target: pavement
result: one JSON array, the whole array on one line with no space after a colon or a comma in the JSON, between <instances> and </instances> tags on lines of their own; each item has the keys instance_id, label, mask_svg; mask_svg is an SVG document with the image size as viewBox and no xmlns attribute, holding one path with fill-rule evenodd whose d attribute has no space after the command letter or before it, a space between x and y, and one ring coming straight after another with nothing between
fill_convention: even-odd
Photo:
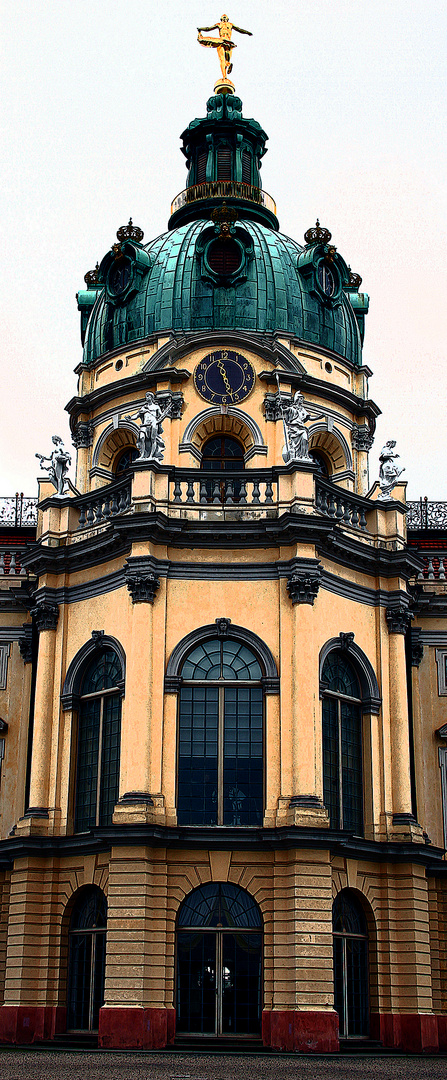
<instances>
[{"instance_id":1,"label":"pavement","mask_svg":"<svg viewBox=\"0 0 447 1080\"><path fill-rule=\"evenodd\" d=\"M0 1048L0 1080L366 1080L447 1080L447 1055L431 1056L420 1056L352 1054L334 1056L273 1054L263 1056L255 1054L168 1053L99 1051L81 1050L72 1051L36 1049Z\"/></svg>"}]
</instances>

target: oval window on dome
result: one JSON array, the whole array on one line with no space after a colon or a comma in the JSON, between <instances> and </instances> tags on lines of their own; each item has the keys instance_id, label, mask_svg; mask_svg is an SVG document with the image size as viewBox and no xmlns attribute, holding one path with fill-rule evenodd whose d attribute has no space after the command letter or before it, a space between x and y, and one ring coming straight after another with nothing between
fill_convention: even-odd
<instances>
[{"instance_id":1,"label":"oval window on dome","mask_svg":"<svg viewBox=\"0 0 447 1080\"><path fill-rule=\"evenodd\" d=\"M109 291L112 295L118 295L123 293L129 283L131 274L131 263L126 259L119 259L110 269L107 282Z\"/></svg>"},{"instance_id":2,"label":"oval window on dome","mask_svg":"<svg viewBox=\"0 0 447 1080\"><path fill-rule=\"evenodd\" d=\"M334 273L331 267L325 262L321 262L318 266L317 276L320 287L325 296L330 297L334 295L336 291L336 282Z\"/></svg>"},{"instance_id":3,"label":"oval window on dome","mask_svg":"<svg viewBox=\"0 0 447 1080\"><path fill-rule=\"evenodd\" d=\"M223 241L216 238L210 245L207 251L206 255L209 266L216 275L223 276L230 276L238 271L242 262L242 255L240 245L232 239Z\"/></svg>"}]
</instances>

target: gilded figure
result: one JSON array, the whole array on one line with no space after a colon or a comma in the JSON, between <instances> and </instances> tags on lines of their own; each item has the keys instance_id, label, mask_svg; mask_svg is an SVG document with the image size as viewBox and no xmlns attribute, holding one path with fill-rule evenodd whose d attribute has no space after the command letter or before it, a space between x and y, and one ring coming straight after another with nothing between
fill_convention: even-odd
<instances>
[{"instance_id":1,"label":"gilded figure","mask_svg":"<svg viewBox=\"0 0 447 1080\"><path fill-rule=\"evenodd\" d=\"M236 47L236 43L231 40L233 30L245 35L252 36L251 32L243 29L230 22L226 14L223 14L220 21L209 27L198 28L198 40L201 45L217 49L223 80L227 80L232 70L232 50ZM208 32L215 29L219 30L219 38L209 37L203 37L203 32Z\"/></svg>"}]
</instances>

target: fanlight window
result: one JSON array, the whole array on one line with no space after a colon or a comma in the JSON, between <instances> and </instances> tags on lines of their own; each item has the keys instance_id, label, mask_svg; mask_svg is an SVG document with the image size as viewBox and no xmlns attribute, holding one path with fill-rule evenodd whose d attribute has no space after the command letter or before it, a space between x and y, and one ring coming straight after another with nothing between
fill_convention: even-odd
<instances>
[{"instance_id":1,"label":"fanlight window","mask_svg":"<svg viewBox=\"0 0 447 1080\"><path fill-rule=\"evenodd\" d=\"M178 927L230 928L262 929L262 917L256 901L244 890L237 886L230 883L209 883L194 890L186 897L181 906L178 918Z\"/></svg>"},{"instance_id":2,"label":"fanlight window","mask_svg":"<svg viewBox=\"0 0 447 1080\"><path fill-rule=\"evenodd\" d=\"M323 718L323 783L324 801L330 817L331 828L348 830L358 835L363 834L363 791L361 691L357 675L348 660L339 652L329 653L323 667L322 676Z\"/></svg>"},{"instance_id":3,"label":"fanlight window","mask_svg":"<svg viewBox=\"0 0 447 1080\"><path fill-rule=\"evenodd\" d=\"M247 826L262 824L263 804L263 693L261 683L263 673L257 657L245 644L230 638L216 638L192 648L183 665L179 709L178 784L178 824Z\"/></svg>"},{"instance_id":4,"label":"fanlight window","mask_svg":"<svg viewBox=\"0 0 447 1080\"><path fill-rule=\"evenodd\" d=\"M120 661L114 650L109 648L95 655L86 669L81 687L78 727L78 745L75 806L75 832L83 832L95 826L111 824L113 811L118 795L121 716L121 691L119 685L122 674Z\"/></svg>"}]
</instances>

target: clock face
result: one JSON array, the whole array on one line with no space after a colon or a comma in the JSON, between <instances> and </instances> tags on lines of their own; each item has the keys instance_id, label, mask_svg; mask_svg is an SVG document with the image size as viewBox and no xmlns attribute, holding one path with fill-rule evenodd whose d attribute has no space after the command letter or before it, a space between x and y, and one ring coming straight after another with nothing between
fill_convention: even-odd
<instances>
[{"instance_id":1,"label":"clock face","mask_svg":"<svg viewBox=\"0 0 447 1080\"><path fill-rule=\"evenodd\" d=\"M246 398L253 389L255 382L255 371L250 362L242 355L236 352L228 350L219 350L205 356L196 367L194 374L194 382L197 391L205 400L213 404L237 404Z\"/></svg>"}]
</instances>

